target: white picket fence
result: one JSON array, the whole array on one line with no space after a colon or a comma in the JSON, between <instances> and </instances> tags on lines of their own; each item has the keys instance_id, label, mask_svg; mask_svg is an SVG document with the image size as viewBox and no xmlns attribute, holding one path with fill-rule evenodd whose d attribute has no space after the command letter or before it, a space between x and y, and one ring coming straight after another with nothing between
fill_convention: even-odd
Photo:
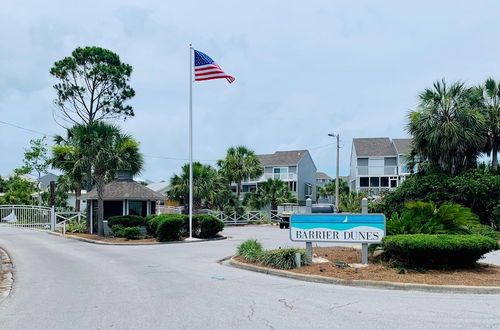
<instances>
[{"instance_id":1,"label":"white picket fence","mask_svg":"<svg viewBox=\"0 0 500 330\"><path fill-rule=\"evenodd\" d=\"M246 224L258 222L279 222L280 218L277 211L274 210L270 211L246 211L242 214L238 214L237 212L232 212L228 213L221 211L210 211L209 214L214 216L221 220L227 224Z\"/></svg>"},{"instance_id":2,"label":"white picket fence","mask_svg":"<svg viewBox=\"0 0 500 330\"><path fill-rule=\"evenodd\" d=\"M55 227L58 228L62 228L62 232L65 236L66 232L66 228L67 224L73 221L75 221L79 224L86 222L86 216L81 212L56 212L56 223Z\"/></svg>"}]
</instances>

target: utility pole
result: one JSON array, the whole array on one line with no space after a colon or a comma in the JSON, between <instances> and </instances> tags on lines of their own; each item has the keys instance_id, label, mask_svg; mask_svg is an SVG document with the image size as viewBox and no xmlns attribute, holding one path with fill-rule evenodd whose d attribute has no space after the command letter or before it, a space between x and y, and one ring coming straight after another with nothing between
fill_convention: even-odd
<instances>
[{"instance_id":1,"label":"utility pole","mask_svg":"<svg viewBox=\"0 0 500 330\"><path fill-rule=\"evenodd\" d=\"M335 193L335 205L338 213L339 207L339 151L340 147L339 142L339 134L337 134L329 133L328 136L332 137L336 137L336 152L337 150L336 157L336 179L335 184L336 182Z\"/></svg>"}]
</instances>

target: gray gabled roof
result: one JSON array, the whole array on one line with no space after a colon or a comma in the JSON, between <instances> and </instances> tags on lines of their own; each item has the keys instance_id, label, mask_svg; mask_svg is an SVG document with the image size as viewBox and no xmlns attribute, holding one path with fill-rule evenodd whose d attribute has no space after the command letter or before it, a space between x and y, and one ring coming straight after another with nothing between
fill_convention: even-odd
<instances>
[{"instance_id":1,"label":"gray gabled roof","mask_svg":"<svg viewBox=\"0 0 500 330\"><path fill-rule=\"evenodd\" d=\"M399 154L408 154L412 140L411 138L404 138L402 139L394 139L392 140L396 149L396 152Z\"/></svg>"},{"instance_id":2,"label":"gray gabled roof","mask_svg":"<svg viewBox=\"0 0 500 330\"><path fill-rule=\"evenodd\" d=\"M104 200L121 200L126 199L149 200L164 200L166 197L163 195L150 189L143 185L131 180L116 180L109 183L104 186ZM93 199L93 200L97 199L97 190L93 189L88 193L79 197L82 200Z\"/></svg>"},{"instance_id":3,"label":"gray gabled roof","mask_svg":"<svg viewBox=\"0 0 500 330\"><path fill-rule=\"evenodd\" d=\"M361 157L366 156L366 157L373 156L397 156L396 152L391 141L387 136L382 138L357 138L353 139L353 142L357 157Z\"/></svg>"},{"instance_id":4,"label":"gray gabled roof","mask_svg":"<svg viewBox=\"0 0 500 330\"><path fill-rule=\"evenodd\" d=\"M51 173L49 173L40 177L40 186L41 190L43 190L49 186L51 181L53 181L57 182L57 181L59 177L58 175Z\"/></svg>"},{"instance_id":5,"label":"gray gabled roof","mask_svg":"<svg viewBox=\"0 0 500 330\"><path fill-rule=\"evenodd\" d=\"M169 182L165 181L160 181L162 182L151 183L146 186L148 188L156 192L160 192L168 190L170 186Z\"/></svg>"},{"instance_id":6,"label":"gray gabled roof","mask_svg":"<svg viewBox=\"0 0 500 330\"><path fill-rule=\"evenodd\" d=\"M269 154L257 155L259 159L262 166L290 166L297 165L302 158L308 151L306 150L295 150L291 151L278 151L273 154Z\"/></svg>"},{"instance_id":7,"label":"gray gabled roof","mask_svg":"<svg viewBox=\"0 0 500 330\"><path fill-rule=\"evenodd\" d=\"M333 178L332 178L325 173L323 172L317 172L316 175L316 179L323 180L333 180Z\"/></svg>"}]
</instances>

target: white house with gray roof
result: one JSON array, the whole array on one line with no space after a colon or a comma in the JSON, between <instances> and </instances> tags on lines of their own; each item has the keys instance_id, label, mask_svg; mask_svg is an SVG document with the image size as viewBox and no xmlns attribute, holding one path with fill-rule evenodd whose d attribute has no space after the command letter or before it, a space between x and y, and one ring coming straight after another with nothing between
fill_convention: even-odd
<instances>
[{"instance_id":1,"label":"white house with gray roof","mask_svg":"<svg viewBox=\"0 0 500 330\"><path fill-rule=\"evenodd\" d=\"M368 192L371 195L378 195L381 191L394 190L403 182L406 177L410 175L410 170L407 168L406 157L409 151L411 139L391 139L387 137L379 138L354 138L352 146L349 183L351 190Z\"/></svg>"},{"instance_id":2,"label":"white house with gray roof","mask_svg":"<svg viewBox=\"0 0 500 330\"><path fill-rule=\"evenodd\" d=\"M316 177L317 169L312 159L308 150L294 150L292 151L278 151L272 154L265 154L257 155L264 169L264 173L260 178L247 180L242 185L242 190L243 194L249 192L255 191L259 183L266 181L271 178L280 179L287 183L292 191L296 194L299 204L305 204L305 199L310 198L314 201L316 200Z\"/></svg>"}]
</instances>

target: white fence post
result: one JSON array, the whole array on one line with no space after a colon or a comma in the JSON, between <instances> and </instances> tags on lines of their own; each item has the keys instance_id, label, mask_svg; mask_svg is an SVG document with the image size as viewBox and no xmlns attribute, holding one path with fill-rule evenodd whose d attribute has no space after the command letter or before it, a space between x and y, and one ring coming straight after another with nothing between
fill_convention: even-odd
<instances>
[{"instance_id":1,"label":"white fence post","mask_svg":"<svg viewBox=\"0 0 500 330\"><path fill-rule=\"evenodd\" d=\"M51 220L50 229L51 231L55 231L56 225L56 216L54 204L51 208Z\"/></svg>"}]
</instances>

